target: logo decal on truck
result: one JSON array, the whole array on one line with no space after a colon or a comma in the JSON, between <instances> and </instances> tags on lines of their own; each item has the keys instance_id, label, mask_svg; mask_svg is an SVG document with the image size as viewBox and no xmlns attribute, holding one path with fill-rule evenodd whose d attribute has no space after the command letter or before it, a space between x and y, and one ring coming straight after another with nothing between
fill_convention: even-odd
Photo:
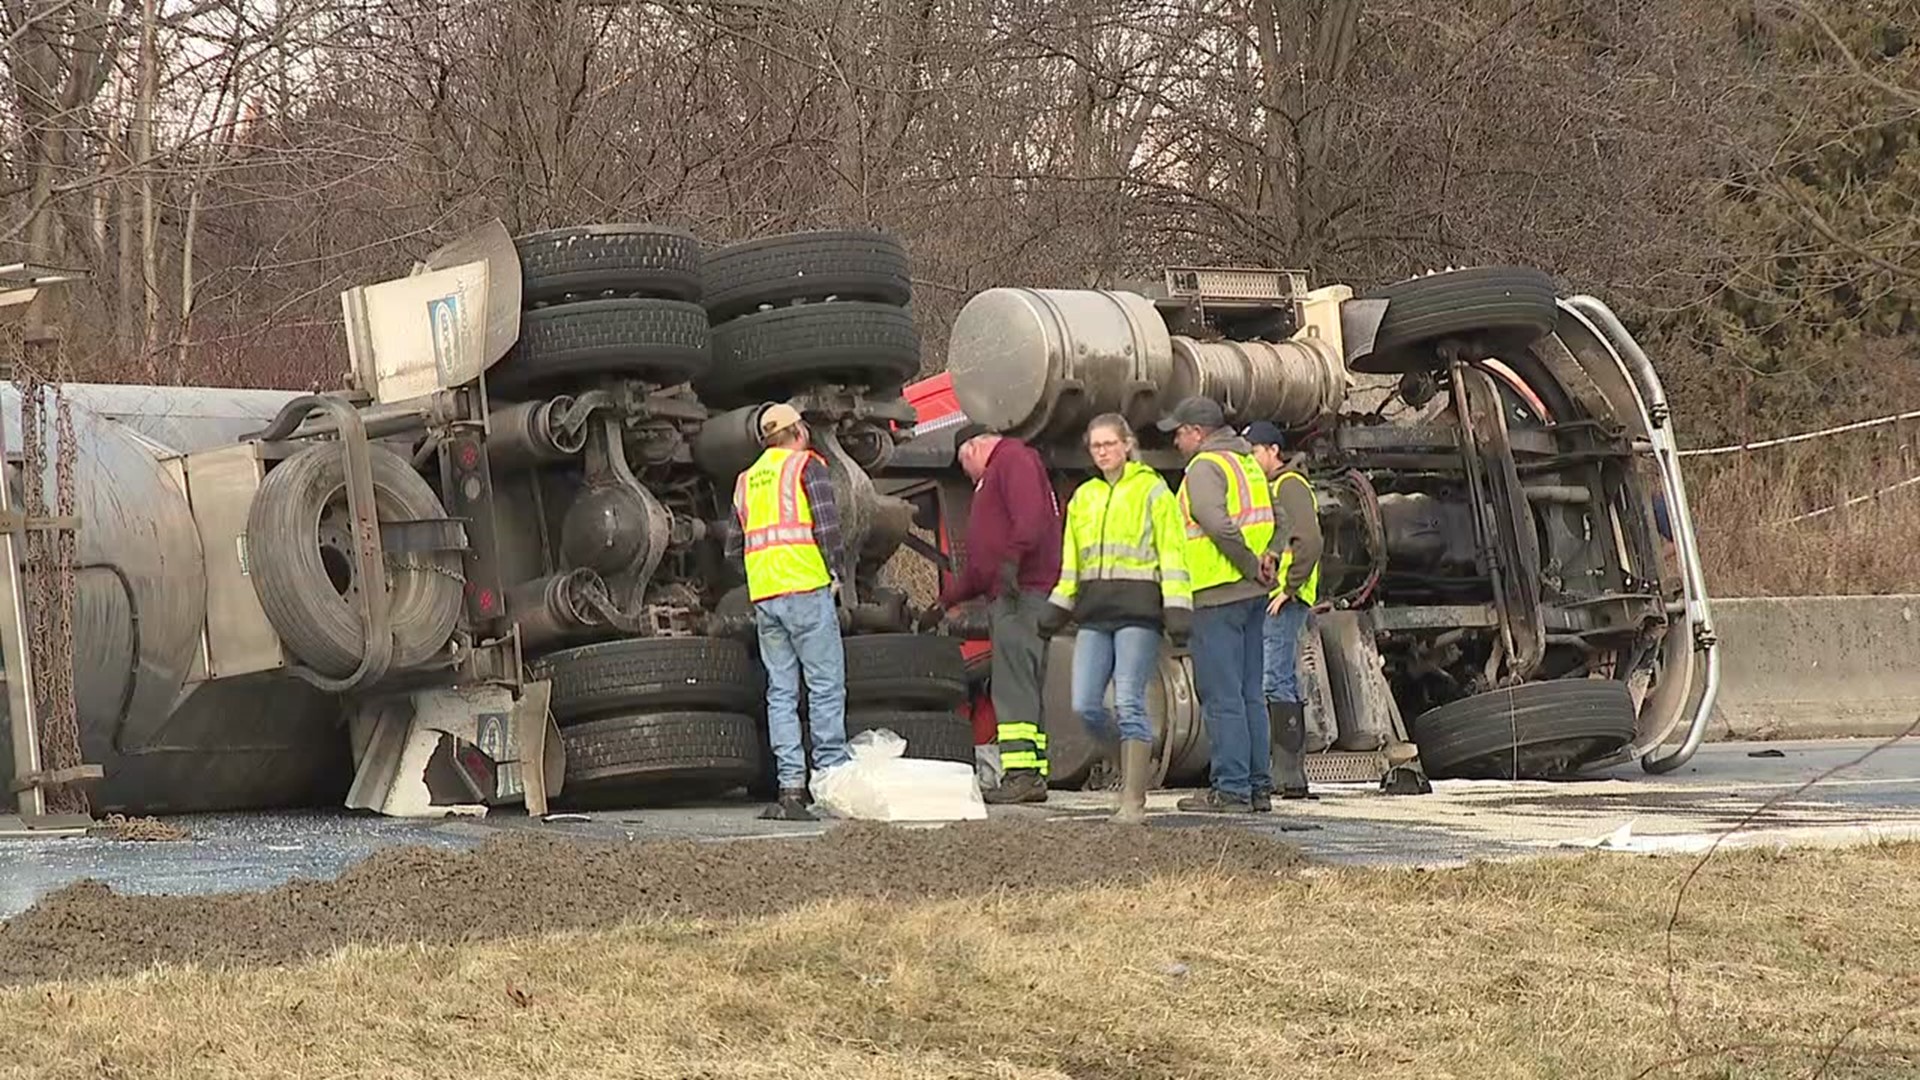
<instances>
[{"instance_id":1,"label":"logo decal on truck","mask_svg":"<svg viewBox=\"0 0 1920 1080\"><path fill-rule=\"evenodd\" d=\"M428 301L432 352L442 386L449 382L460 352L459 331L459 297L456 293Z\"/></svg>"}]
</instances>

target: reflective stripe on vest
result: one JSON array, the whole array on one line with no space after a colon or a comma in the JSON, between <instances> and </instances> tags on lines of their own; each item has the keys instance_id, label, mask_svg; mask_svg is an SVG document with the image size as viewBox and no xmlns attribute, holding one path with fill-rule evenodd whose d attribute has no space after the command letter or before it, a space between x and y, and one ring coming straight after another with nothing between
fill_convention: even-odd
<instances>
[{"instance_id":1,"label":"reflective stripe on vest","mask_svg":"<svg viewBox=\"0 0 1920 1080\"><path fill-rule=\"evenodd\" d=\"M1316 513L1318 509L1317 495L1311 483L1303 473L1287 471L1278 475L1270 486L1273 505L1278 507L1280 485L1290 478L1298 480L1307 488ZM1310 606L1317 602L1320 577L1320 564L1316 562L1306 581L1295 595L1298 599ZM1278 565L1277 584L1270 597L1277 598L1283 595L1295 552L1289 547L1282 555Z\"/></svg>"},{"instance_id":2,"label":"reflective stripe on vest","mask_svg":"<svg viewBox=\"0 0 1920 1080\"><path fill-rule=\"evenodd\" d=\"M814 538L812 509L801 480L805 466L814 456L809 452L769 447L736 482L734 509L743 532L746 569L750 598L755 601L826 588L832 579Z\"/></svg>"},{"instance_id":3,"label":"reflective stripe on vest","mask_svg":"<svg viewBox=\"0 0 1920 1080\"><path fill-rule=\"evenodd\" d=\"M1275 530L1270 490L1265 483L1254 483L1251 478L1264 477L1252 455L1210 450L1196 455L1187 467L1186 476L1190 479L1194 467L1203 461L1212 461L1227 478L1226 509L1228 518L1238 525L1247 546L1256 557L1264 554ZM1188 479L1183 479L1179 494L1179 504L1185 519L1187 535L1186 560L1191 587L1196 594L1205 589L1245 580L1244 576L1196 523L1191 511Z\"/></svg>"},{"instance_id":4,"label":"reflective stripe on vest","mask_svg":"<svg viewBox=\"0 0 1920 1080\"><path fill-rule=\"evenodd\" d=\"M1130 461L1116 483L1097 476L1082 483L1068 503L1063 539L1061 574L1049 600L1057 606L1072 610L1082 581L1132 581L1160 583L1163 607L1190 608L1191 590L1184 560L1184 535L1172 494L1158 473L1143 464Z\"/></svg>"}]
</instances>

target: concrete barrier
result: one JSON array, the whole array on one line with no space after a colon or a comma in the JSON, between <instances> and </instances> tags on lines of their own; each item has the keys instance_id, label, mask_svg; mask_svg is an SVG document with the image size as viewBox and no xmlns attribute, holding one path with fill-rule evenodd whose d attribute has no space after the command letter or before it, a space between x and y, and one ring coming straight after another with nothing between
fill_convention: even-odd
<instances>
[{"instance_id":1,"label":"concrete barrier","mask_svg":"<svg viewBox=\"0 0 1920 1080\"><path fill-rule=\"evenodd\" d=\"M1727 739L1887 736L1903 731L1920 717L1920 595L1718 599L1711 602L1714 623L1721 646L1722 682L1708 737Z\"/></svg>"}]
</instances>

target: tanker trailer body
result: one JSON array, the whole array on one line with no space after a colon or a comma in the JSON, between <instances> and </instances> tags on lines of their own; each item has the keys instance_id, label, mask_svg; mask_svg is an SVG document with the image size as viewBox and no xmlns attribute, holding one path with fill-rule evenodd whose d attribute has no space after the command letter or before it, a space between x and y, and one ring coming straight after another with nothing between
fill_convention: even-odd
<instances>
[{"instance_id":1,"label":"tanker trailer body","mask_svg":"<svg viewBox=\"0 0 1920 1080\"><path fill-rule=\"evenodd\" d=\"M83 758L105 772L91 792L95 810L157 812L245 808L337 800L347 787L348 762L337 700L294 678L273 675L210 683L205 669L206 571L200 537L188 499L182 465L188 453L228 445L259 429L295 395L283 392L143 386L67 385L60 388L71 407L74 443L72 468L77 547L72 622L74 696ZM8 431L20 433L20 393L9 383L0 389ZM10 460L7 477L17 507L24 496L22 466ZM0 775L14 776L11 744L0 740ZM47 506L56 505L52 468L44 484Z\"/></svg>"},{"instance_id":2,"label":"tanker trailer body","mask_svg":"<svg viewBox=\"0 0 1920 1080\"><path fill-rule=\"evenodd\" d=\"M1220 400L1235 427L1267 419L1286 429L1316 487L1325 542L1319 612L1303 636L1301 676L1310 718L1310 778L1364 780L1415 767L1435 777L1551 777L1634 758L1656 773L1679 766L1698 748L1717 685L1717 649L1662 388L1643 352L1609 309L1591 296L1560 297L1547 275L1519 268L1483 267L1427 275L1359 295L1341 285L1309 290L1298 271L1178 268L1153 287L1130 291L991 289L971 299L952 328L947 373L910 389L920 421L883 478L883 488L913 500L948 556L964 550L969 484L953 465L952 431L966 418L1029 441L1051 460L1062 502L1092 470L1082 437L1092 415L1119 412L1142 434L1142 457L1177 487L1183 463L1151 423L1189 393ZM1160 775L1172 785L1203 780L1208 756L1187 657L1169 649L1151 697ZM1072 638L1061 634L1050 653L1048 723L1055 784L1084 781L1102 762L1066 703ZM1671 538L1656 530L1655 499L1670 510ZM962 617L959 633L981 631Z\"/></svg>"}]
</instances>

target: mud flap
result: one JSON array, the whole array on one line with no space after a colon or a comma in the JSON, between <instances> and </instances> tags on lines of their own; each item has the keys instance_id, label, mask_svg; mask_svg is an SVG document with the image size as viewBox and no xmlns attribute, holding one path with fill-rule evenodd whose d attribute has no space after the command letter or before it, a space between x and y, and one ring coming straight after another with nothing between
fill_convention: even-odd
<instances>
[{"instance_id":1,"label":"mud flap","mask_svg":"<svg viewBox=\"0 0 1920 1080\"><path fill-rule=\"evenodd\" d=\"M525 802L531 814L545 814L549 798L559 792L564 774L564 748L547 706L550 684L539 682L526 685L517 701L507 687L435 688L358 703L349 715L357 769L345 805L394 817L419 818L484 815L489 807Z\"/></svg>"},{"instance_id":2,"label":"mud flap","mask_svg":"<svg viewBox=\"0 0 1920 1080\"><path fill-rule=\"evenodd\" d=\"M1306 733L1304 751L1309 754L1320 753L1333 747L1338 737L1338 709L1334 695L1326 650L1320 635L1317 615L1304 620L1297 650L1296 679L1304 706Z\"/></svg>"}]
</instances>

